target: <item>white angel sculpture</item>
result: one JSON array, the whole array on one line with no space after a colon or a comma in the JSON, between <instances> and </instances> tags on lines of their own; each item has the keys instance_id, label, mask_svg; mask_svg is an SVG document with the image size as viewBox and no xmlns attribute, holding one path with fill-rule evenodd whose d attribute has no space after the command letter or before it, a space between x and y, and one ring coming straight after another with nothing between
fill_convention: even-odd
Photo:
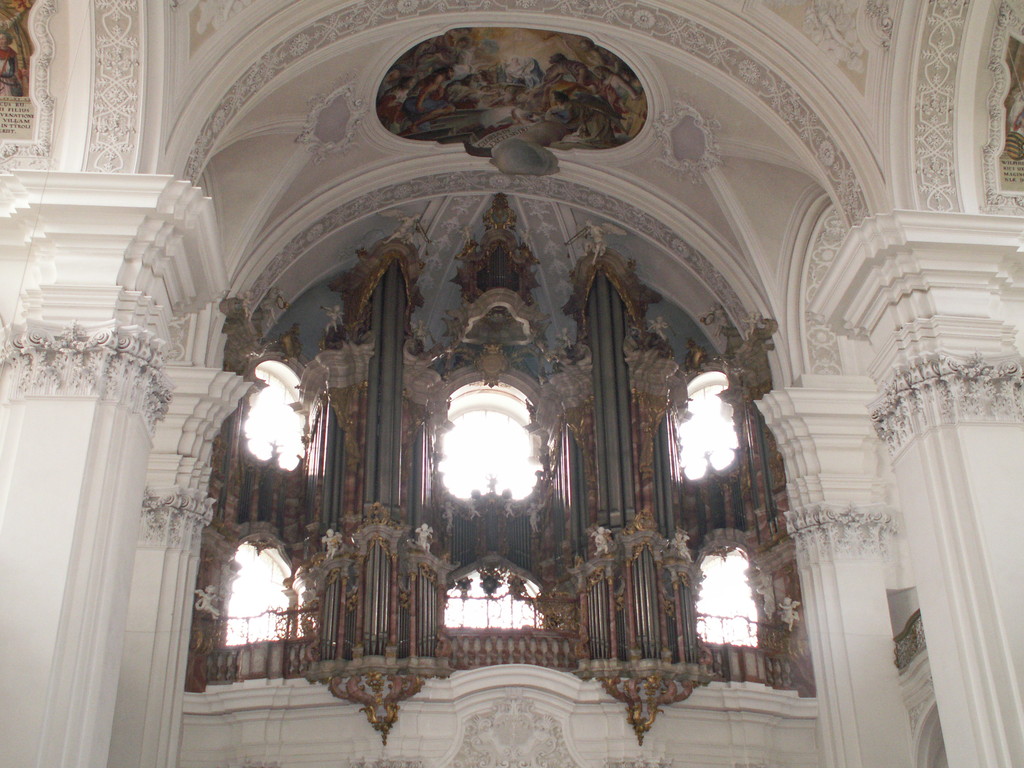
<instances>
[{"instance_id":1,"label":"white angel sculpture","mask_svg":"<svg viewBox=\"0 0 1024 768\"><path fill-rule=\"evenodd\" d=\"M219 593L217 589L214 585L209 585L202 589L193 590L196 597L194 607L197 612L206 613L216 620L220 615L220 610L214 605L214 601L219 597Z\"/></svg>"},{"instance_id":2,"label":"white angel sculpture","mask_svg":"<svg viewBox=\"0 0 1024 768\"><path fill-rule=\"evenodd\" d=\"M567 241L566 246L582 237L587 241L585 249L586 254L596 259L604 255L607 249L606 237L610 234L619 235L626 235L626 231L616 225L609 223L596 224L590 220Z\"/></svg>"},{"instance_id":3,"label":"white angel sculpture","mask_svg":"<svg viewBox=\"0 0 1024 768\"><path fill-rule=\"evenodd\" d=\"M344 540L342 534L333 530L332 528L328 528L325 535L321 539L325 549L325 560L330 560L337 556L343 546Z\"/></svg>"},{"instance_id":4,"label":"white angel sculpture","mask_svg":"<svg viewBox=\"0 0 1024 768\"><path fill-rule=\"evenodd\" d=\"M793 626L800 618L797 608L802 604L798 601L794 601L790 596L786 596L778 603L778 613L781 621L787 626L787 630L792 632Z\"/></svg>"},{"instance_id":5,"label":"white angel sculpture","mask_svg":"<svg viewBox=\"0 0 1024 768\"><path fill-rule=\"evenodd\" d=\"M678 527L670 543L672 549L683 561L692 562L692 556L689 549L688 543L690 538L687 532Z\"/></svg>"},{"instance_id":6,"label":"white angel sculpture","mask_svg":"<svg viewBox=\"0 0 1024 768\"><path fill-rule=\"evenodd\" d=\"M416 546L425 551L429 552L433 536L433 530L431 526L426 523L423 523L415 529L416 539Z\"/></svg>"},{"instance_id":7,"label":"white angel sculpture","mask_svg":"<svg viewBox=\"0 0 1024 768\"><path fill-rule=\"evenodd\" d=\"M600 525L591 533L595 548L595 554L598 556L606 556L610 554L610 549L612 542L612 534L610 530Z\"/></svg>"},{"instance_id":8,"label":"white angel sculpture","mask_svg":"<svg viewBox=\"0 0 1024 768\"><path fill-rule=\"evenodd\" d=\"M399 225L391 235L384 239L384 243L395 241L404 242L413 246L416 235L421 235L426 243L430 241L421 223L422 215L409 215L402 211L389 210L380 212L381 216L399 220Z\"/></svg>"}]
</instances>

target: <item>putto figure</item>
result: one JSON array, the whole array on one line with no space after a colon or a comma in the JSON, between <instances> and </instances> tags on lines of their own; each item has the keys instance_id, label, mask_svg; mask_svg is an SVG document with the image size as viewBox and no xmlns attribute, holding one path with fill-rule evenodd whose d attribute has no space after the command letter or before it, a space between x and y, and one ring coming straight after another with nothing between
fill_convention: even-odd
<instances>
[{"instance_id":1,"label":"putto figure","mask_svg":"<svg viewBox=\"0 0 1024 768\"><path fill-rule=\"evenodd\" d=\"M202 589L196 589L194 592L196 598L194 606L196 612L205 613L215 619L220 618L220 610L214 605L214 601L219 597L219 593L217 589L214 585L209 585Z\"/></svg>"},{"instance_id":2,"label":"putto figure","mask_svg":"<svg viewBox=\"0 0 1024 768\"><path fill-rule=\"evenodd\" d=\"M430 551L433 535L433 529L427 523L423 523L415 529L416 545L421 549L428 552Z\"/></svg>"},{"instance_id":3,"label":"putto figure","mask_svg":"<svg viewBox=\"0 0 1024 768\"><path fill-rule=\"evenodd\" d=\"M798 601L794 601L789 596L785 596L780 602L778 608L779 619L786 625L789 632L792 632L793 626L800 618L797 608L802 604Z\"/></svg>"},{"instance_id":4,"label":"putto figure","mask_svg":"<svg viewBox=\"0 0 1024 768\"><path fill-rule=\"evenodd\" d=\"M325 548L325 560L331 560L339 554L344 542L342 534L329 528L321 540Z\"/></svg>"},{"instance_id":5,"label":"putto figure","mask_svg":"<svg viewBox=\"0 0 1024 768\"><path fill-rule=\"evenodd\" d=\"M610 555L611 551L612 538L612 534L610 530L600 525L591 533L595 548L595 554L598 556L605 556Z\"/></svg>"}]
</instances>

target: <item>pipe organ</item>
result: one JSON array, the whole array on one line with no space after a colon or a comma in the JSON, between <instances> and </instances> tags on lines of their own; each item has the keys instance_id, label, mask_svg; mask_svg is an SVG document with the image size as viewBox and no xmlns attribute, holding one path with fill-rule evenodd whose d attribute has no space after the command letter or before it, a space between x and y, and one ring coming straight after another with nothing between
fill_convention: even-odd
<instances>
[{"instance_id":1,"label":"pipe organ","mask_svg":"<svg viewBox=\"0 0 1024 768\"><path fill-rule=\"evenodd\" d=\"M497 194L483 217L480 238L470 232L454 261L458 299L446 311L444 337L434 340L412 320L423 301L418 283L423 266L417 230L410 226L358 253L355 265L329 283L343 310L322 332L319 351L308 360L282 358L301 374L302 410L307 416L306 452L300 469L273 485L274 471L243 457L237 428L222 435L218 517L207 538L200 581L223 584L231 578L223 562L227 540L257 540L287 553L307 599L296 607L309 615L302 673L342 699L358 702L384 739L395 722L402 700L416 693L425 679L467 666L458 649L473 648L484 658L497 647L536 648L627 704L627 716L641 742L660 708L723 674L697 632L698 544L726 532L755 554L758 544L777 538L779 509L785 506L781 460L751 400L764 393L770 320L746 338L718 313L728 342L725 353L680 354L648 319L648 309L661 298L638 278L633 262L591 237L569 273L570 294L560 317L547 317L535 300L537 259L517 233L517 216L505 195ZM494 482L464 499L451 495L440 469L453 394L467 386L515 392L530 414L525 428L538 470L533 491L516 499ZM687 410L687 381L704 370L722 370L729 378L728 398L741 439L736 462L698 482L687 481L678 470L676 426ZM540 618L535 645L518 645L506 629L486 646L444 623L448 592L472 573L487 574L515 599L532 603ZM203 685L202 662L217 645L216 627L201 623L192 645L193 685ZM293 501L286 516L263 509L284 494ZM781 646L775 650L798 661L799 652ZM250 356L252 364L273 354L265 349ZM526 580L540 590L529 595Z\"/></svg>"}]
</instances>

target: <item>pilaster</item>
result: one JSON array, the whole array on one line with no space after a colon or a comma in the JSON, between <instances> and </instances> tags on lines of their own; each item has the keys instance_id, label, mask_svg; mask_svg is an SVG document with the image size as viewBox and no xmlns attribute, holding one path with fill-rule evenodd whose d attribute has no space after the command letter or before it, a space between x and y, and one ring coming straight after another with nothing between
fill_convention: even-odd
<instances>
[{"instance_id":1,"label":"pilaster","mask_svg":"<svg viewBox=\"0 0 1024 768\"><path fill-rule=\"evenodd\" d=\"M893 647L886 592L885 567L891 556L896 525L891 512L881 503L887 488L877 472L879 445L865 407L875 392L872 382L861 377L805 377L804 386L772 391L758 403L786 461L790 498L793 507L786 515L787 530L795 543L804 605L802 609L814 664L819 705L818 742L823 766L830 768L871 768L882 765L898 767L911 765L910 731L892 655Z\"/></svg>"},{"instance_id":2,"label":"pilaster","mask_svg":"<svg viewBox=\"0 0 1024 768\"><path fill-rule=\"evenodd\" d=\"M109 765L124 768L133 765L155 767L177 766L189 631L202 528L212 519L212 501L202 491L179 487L160 489L147 488L142 507L141 524L128 603L128 621L118 687L114 729L110 747Z\"/></svg>"}]
</instances>

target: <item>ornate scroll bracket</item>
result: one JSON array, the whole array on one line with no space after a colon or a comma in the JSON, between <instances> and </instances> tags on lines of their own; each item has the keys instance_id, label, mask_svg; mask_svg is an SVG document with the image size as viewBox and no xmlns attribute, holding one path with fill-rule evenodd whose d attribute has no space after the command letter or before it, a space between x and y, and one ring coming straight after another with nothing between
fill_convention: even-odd
<instances>
[{"instance_id":1,"label":"ornate scroll bracket","mask_svg":"<svg viewBox=\"0 0 1024 768\"><path fill-rule=\"evenodd\" d=\"M171 397L171 382L164 372L160 349L162 342L140 326L104 327L97 330L87 330L75 322L58 331L37 328L27 330L11 339L0 354L0 361L9 363L13 370L12 400L30 397L94 397L106 402L120 403L143 418L151 435L156 425L167 413Z\"/></svg>"},{"instance_id":2,"label":"ornate scroll bracket","mask_svg":"<svg viewBox=\"0 0 1024 768\"><path fill-rule=\"evenodd\" d=\"M871 417L878 435L887 445L894 456L913 438L932 427L970 422L1024 423L1024 371L1018 359L988 363L979 355L964 359L941 354L922 358L909 366L899 369L885 385L882 394L871 406Z\"/></svg>"},{"instance_id":3,"label":"ornate scroll bracket","mask_svg":"<svg viewBox=\"0 0 1024 768\"><path fill-rule=\"evenodd\" d=\"M142 525L139 538L139 544L169 548L190 548L199 543L199 532L212 520L214 500L200 490L179 488L157 489L147 488L142 507Z\"/></svg>"},{"instance_id":4,"label":"ornate scroll bracket","mask_svg":"<svg viewBox=\"0 0 1024 768\"><path fill-rule=\"evenodd\" d=\"M891 540L897 530L897 524L883 505L861 506L842 506L823 503L815 503L786 513L786 520L790 534L796 541L798 558L812 563L832 561L839 559L885 559L889 558Z\"/></svg>"},{"instance_id":5,"label":"ornate scroll bracket","mask_svg":"<svg viewBox=\"0 0 1024 768\"><path fill-rule=\"evenodd\" d=\"M600 678L599 680L606 692L614 698L626 704L627 710L627 722L631 725L638 740L638 744L642 746L645 735L653 725L662 705L666 705L684 700L690 696L694 687L693 681L678 681L655 674L646 677L630 678Z\"/></svg>"},{"instance_id":6,"label":"ornate scroll bracket","mask_svg":"<svg viewBox=\"0 0 1024 768\"><path fill-rule=\"evenodd\" d=\"M364 712L370 725L381 734L382 742L386 746L388 736L398 717L399 702L412 697L421 690L424 681L421 677L410 675L386 674L379 672L369 672L363 675L348 677L333 677L328 684L332 694L338 698L362 704L360 711Z\"/></svg>"}]
</instances>

